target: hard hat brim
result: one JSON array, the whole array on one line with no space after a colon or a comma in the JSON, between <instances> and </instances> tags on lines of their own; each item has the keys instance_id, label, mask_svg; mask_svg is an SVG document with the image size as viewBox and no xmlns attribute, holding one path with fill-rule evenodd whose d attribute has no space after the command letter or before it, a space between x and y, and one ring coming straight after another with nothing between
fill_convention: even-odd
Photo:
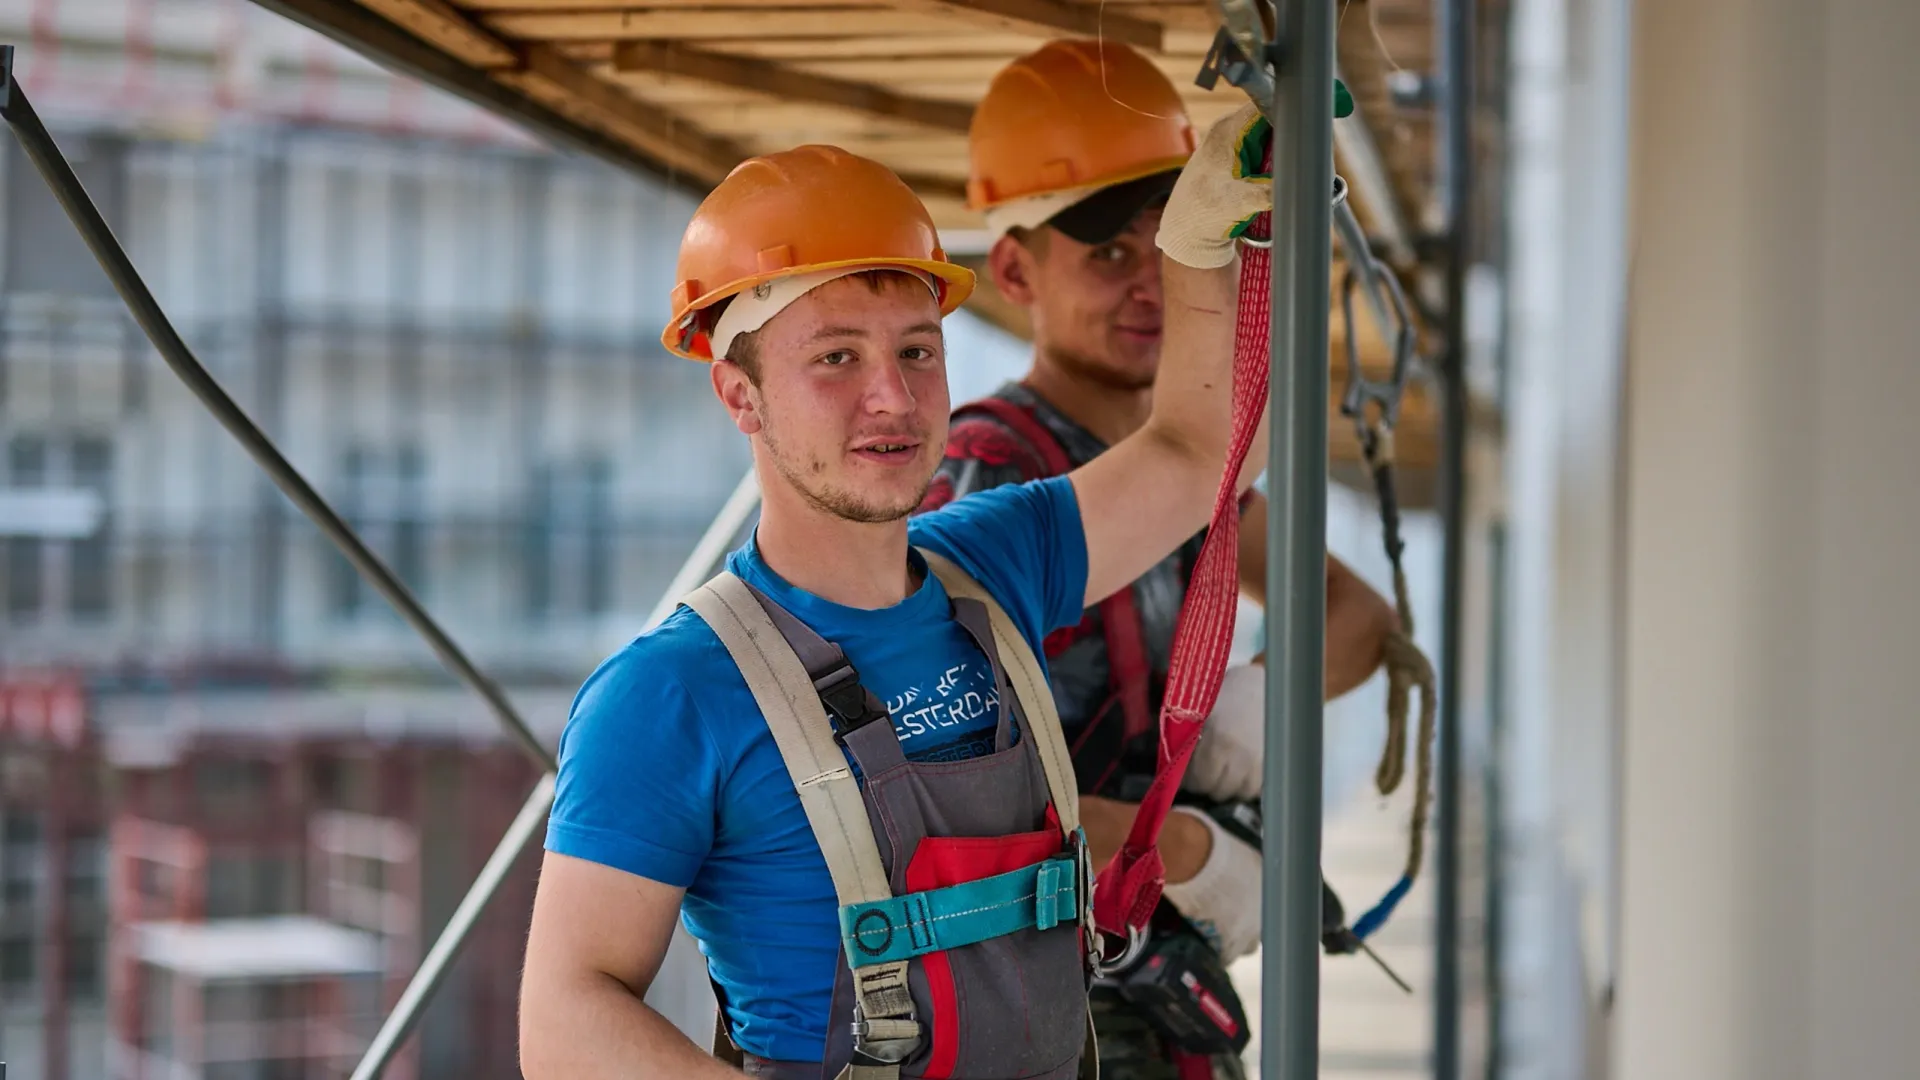
<instances>
[{"instance_id":1,"label":"hard hat brim","mask_svg":"<svg viewBox=\"0 0 1920 1080\"><path fill-rule=\"evenodd\" d=\"M825 270L850 268L869 269L905 268L923 271L940 280L944 286L940 307L942 316L952 315L974 291L976 280L973 271L957 264L941 260L897 259L868 259L832 261L786 268L773 272L745 277L711 290L672 313L661 339L663 347L676 356L700 362L710 362L714 359L706 343L706 334L687 328L689 317L721 301L762 283L789 276Z\"/></svg>"},{"instance_id":2,"label":"hard hat brim","mask_svg":"<svg viewBox=\"0 0 1920 1080\"><path fill-rule=\"evenodd\" d=\"M1052 216L1045 223L1072 239L1084 244L1095 245L1109 242L1130 226L1143 211L1166 200L1180 174L1180 169L1171 169L1102 188Z\"/></svg>"}]
</instances>

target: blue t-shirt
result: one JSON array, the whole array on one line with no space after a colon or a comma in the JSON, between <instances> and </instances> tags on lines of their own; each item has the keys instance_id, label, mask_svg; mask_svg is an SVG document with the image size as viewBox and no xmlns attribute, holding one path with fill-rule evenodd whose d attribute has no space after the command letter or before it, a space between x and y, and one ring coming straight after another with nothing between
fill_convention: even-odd
<instances>
[{"instance_id":1,"label":"blue t-shirt","mask_svg":"<svg viewBox=\"0 0 1920 1080\"><path fill-rule=\"evenodd\" d=\"M578 693L560 743L560 772L545 847L686 889L681 915L726 995L733 1036L743 1050L777 1060L817 1060L822 1056L838 947L837 903L829 874L770 731L724 646L704 621L684 607L601 664ZM948 595L931 573L903 603L879 611L848 608L801 591L772 574L751 542L730 557L727 566L844 651L867 687L888 704L901 746L913 760L949 760L990 751L999 713L987 658L951 617ZM1045 635L1081 619L1087 570L1085 537L1071 481L1065 476L985 491L909 521L910 542L955 560L1003 606L1037 654Z\"/></svg>"}]
</instances>

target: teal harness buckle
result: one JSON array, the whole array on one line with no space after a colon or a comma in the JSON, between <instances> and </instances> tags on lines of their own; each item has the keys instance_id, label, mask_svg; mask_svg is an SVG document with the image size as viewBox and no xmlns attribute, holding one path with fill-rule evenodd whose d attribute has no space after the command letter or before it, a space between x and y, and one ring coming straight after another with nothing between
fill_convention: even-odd
<instances>
[{"instance_id":1,"label":"teal harness buckle","mask_svg":"<svg viewBox=\"0 0 1920 1080\"><path fill-rule=\"evenodd\" d=\"M961 884L841 907L839 917L847 960L852 968L911 959L931 952L954 949L1031 928L1044 931L1062 924L1077 924L1080 914L1076 881L1078 866L1071 856L1058 856L1020 869Z\"/></svg>"}]
</instances>

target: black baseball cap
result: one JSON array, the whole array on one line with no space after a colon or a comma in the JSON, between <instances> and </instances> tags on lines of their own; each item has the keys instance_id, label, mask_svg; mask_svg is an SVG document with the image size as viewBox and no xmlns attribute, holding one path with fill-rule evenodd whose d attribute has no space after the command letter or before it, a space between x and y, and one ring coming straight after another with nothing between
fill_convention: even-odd
<instances>
[{"instance_id":1,"label":"black baseball cap","mask_svg":"<svg viewBox=\"0 0 1920 1080\"><path fill-rule=\"evenodd\" d=\"M1085 244L1107 243L1131 225L1141 212L1165 201L1180 174L1180 169L1170 169L1102 188L1045 221L1068 237Z\"/></svg>"}]
</instances>

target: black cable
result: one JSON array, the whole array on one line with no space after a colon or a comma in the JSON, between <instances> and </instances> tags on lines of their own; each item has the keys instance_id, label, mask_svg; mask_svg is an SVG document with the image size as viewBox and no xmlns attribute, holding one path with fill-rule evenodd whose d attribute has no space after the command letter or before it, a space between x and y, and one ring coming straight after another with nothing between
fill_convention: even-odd
<instances>
[{"instance_id":1,"label":"black cable","mask_svg":"<svg viewBox=\"0 0 1920 1080\"><path fill-rule=\"evenodd\" d=\"M287 495L420 635L451 670L483 697L502 723L546 772L556 770L555 759L534 735L497 685L479 670L424 609L405 586L285 458L195 356L174 329L14 79L12 46L0 46L0 112L160 356Z\"/></svg>"}]
</instances>

